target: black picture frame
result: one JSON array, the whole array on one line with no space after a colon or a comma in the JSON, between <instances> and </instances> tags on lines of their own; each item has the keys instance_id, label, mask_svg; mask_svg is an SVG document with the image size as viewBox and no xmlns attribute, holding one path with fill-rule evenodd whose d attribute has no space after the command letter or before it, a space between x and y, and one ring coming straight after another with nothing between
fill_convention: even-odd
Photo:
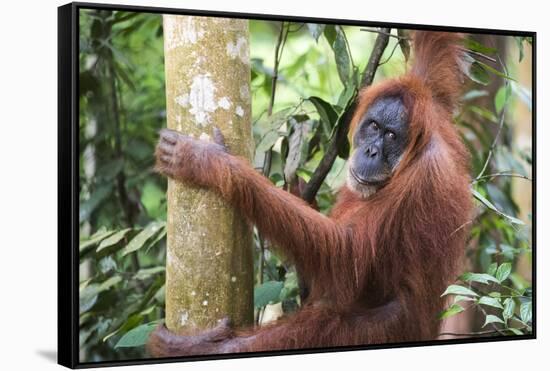
<instances>
[{"instance_id":1,"label":"black picture frame","mask_svg":"<svg viewBox=\"0 0 550 371\"><path fill-rule=\"evenodd\" d=\"M75 2L58 7L58 319L58 363L69 368L81 368L130 365L252 357L375 349L425 346L518 340L536 339L537 330L536 309L537 290L536 285L536 240L537 230L536 189L537 185L536 162L537 143L536 138L537 85L536 72L537 33L532 31L475 28L343 19L337 19L215 11L107 4L85 3ZM355 26L404 28L414 30L427 30L531 37L533 54L532 63L533 83L532 88L532 168L533 222L532 279L533 295L533 332L527 335L486 338L474 338L439 340L420 342L387 344L315 349L302 349L279 351L196 356L177 358L157 358L86 363L79 362L79 295L78 291L79 243L78 151L79 147L78 131L79 109L78 55L79 51L79 13L80 9L122 10L126 11L169 14L206 16L274 21L288 21L346 25Z\"/></svg>"}]
</instances>

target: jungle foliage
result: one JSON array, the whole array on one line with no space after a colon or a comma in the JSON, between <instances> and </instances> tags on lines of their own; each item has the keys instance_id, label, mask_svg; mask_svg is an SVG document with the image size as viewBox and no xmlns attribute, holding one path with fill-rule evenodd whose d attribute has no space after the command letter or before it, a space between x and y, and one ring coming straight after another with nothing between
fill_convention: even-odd
<instances>
[{"instance_id":1,"label":"jungle foliage","mask_svg":"<svg viewBox=\"0 0 550 371\"><path fill-rule=\"evenodd\" d=\"M160 15L114 11L80 11L80 122L80 182L80 338L81 360L85 362L145 357L143 346L149 333L164 316L166 180L152 171L158 130L165 126L165 97L163 55L162 20ZM518 82L518 74L531 50L529 38L506 37L506 53L470 37L463 47L468 51L464 70L470 80L455 120L472 155L472 196L477 202L477 214L467 227L471 230L466 259L468 269L441 295L453 295L449 308L441 314L441 319L451 317L471 307L479 313L480 322L469 336L485 336L524 334L532 332L531 258L532 254L531 201L519 208L517 192L531 194L532 147L518 139L520 120L530 119L531 99L530 90ZM355 98L375 40L384 33L374 28L280 22L250 21L253 117L253 132L256 144L255 167L266 175L276 186L300 193L319 167ZM256 282L254 298L256 319L260 321L267 305L281 303L283 311L292 312L299 306L298 279L292 266L270 249L256 230L254 243ZM393 29L376 71L375 81L400 74L410 53L407 32ZM322 213L328 213L335 200L336 190L345 182L345 165L350 149L346 139L315 196L315 203ZM526 118L518 118L515 112L519 107L527 112Z\"/></svg>"}]
</instances>

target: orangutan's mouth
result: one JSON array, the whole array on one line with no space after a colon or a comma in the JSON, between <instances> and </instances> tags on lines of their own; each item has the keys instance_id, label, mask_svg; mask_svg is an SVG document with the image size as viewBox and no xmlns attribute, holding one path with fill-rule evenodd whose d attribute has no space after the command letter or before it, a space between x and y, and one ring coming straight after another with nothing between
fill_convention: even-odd
<instances>
[{"instance_id":1,"label":"orangutan's mouth","mask_svg":"<svg viewBox=\"0 0 550 371\"><path fill-rule=\"evenodd\" d=\"M357 175L353 168L350 167L350 172L353 177L359 184L367 186L378 186L384 183L387 179L388 178L386 178L382 180L366 180Z\"/></svg>"}]
</instances>

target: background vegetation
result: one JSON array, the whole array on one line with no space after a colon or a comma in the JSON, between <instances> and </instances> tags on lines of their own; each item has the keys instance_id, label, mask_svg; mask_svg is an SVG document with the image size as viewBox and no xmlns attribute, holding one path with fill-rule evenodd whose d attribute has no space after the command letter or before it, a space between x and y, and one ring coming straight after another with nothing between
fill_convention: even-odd
<instances>
[{"instance_id":1,"label":"background vegetation","mask_svg":"<svg viewBox=\"0 0 550 371\"><path fill-rule=\"evenodd\" d=\"M166 181L151 170L158 129L165 126L165 103L162 22L160 15L81 10L80 21L80 280L80 337L81 361L87 362L145 357L143 345L149 332L164 316L164 271L165 257ZM464 46L469 52L463 67L470 80L455 120L472 155L472 195L478 206L476 215L466 227L471 229L466 260L467 271L442 295L450 295L449 308L440 315L447 320L462 312L473 314L462 319L470 330L453 336L498 336L530 333L532 329L531 298L531 152L530 39L473 35ZM379 30L356 27L256 21L251 21L252 98L256 152L254 166L268 176L275 185L300 194L330 149L331 144L353 101ZM262 322L282 311L291 313L300 305L295 270L272 251L255 231L256 276L255 303L257 321ZM378 65L375 81L403 73L409 52L407 31L393 29ZM335 199L335 192L344 182L349 145L343 145L314 199L321 212L328 213Z\"/></svg>"}]
</instances>

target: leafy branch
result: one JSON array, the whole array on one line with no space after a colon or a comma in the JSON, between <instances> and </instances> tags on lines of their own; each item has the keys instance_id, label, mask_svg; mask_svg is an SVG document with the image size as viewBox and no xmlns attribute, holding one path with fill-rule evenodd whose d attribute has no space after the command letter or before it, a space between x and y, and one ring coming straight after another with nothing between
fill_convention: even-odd
<instances>
[{"instance_id":1,"label":"leafy branch","mask_svg":"<svg viewBox=\"0 0 550 371\"><path fill-rule=\"evenodd\" d=\"M506 262L500 265L492 263L486 273L477 273L467 272L458 278L464 284L454 284L449 286L441 296L454 295L454 300L451 305L440 314L440 319L448 318L464 311L464 307L458 303L465 301L471 303L470 307L475 307L484 315L485 319L483 327L489 325L494 329L490 331L482 331L463 334L449 333L443 333L439 335L468 336L475 336L491 334L505 335L509 332L516 335L532 331L531 318L532 297L526 294L525 290L511 287L506 284L512 273L512 263ZM512 321L518 322L521 326L515 326ZM493 312L489 313L486 308L490 308ZM519 312L519 318L515 312Z\"/></svg>"},{"instance_id":2,"label":"leafy branch","mask_svg":"<svg viewBox=\"0 0 550 371\"><path fill-rule=\"evenodd\" d=\"M336 124L337 128L329 143L326 151L318 166L313 173L309 181L305 186L301 193L301 198L310 204L314 201L317 193L335 161L338 154L338 149L346 145L347 137L352 117L356 107L357 90L355 90L346 107L342 114L339 116ZM365 87L371 85L380 62L383 53L387 46L390 32L390 28L383 28L381 33L377 36L374 47L366 67L362 75L362 86Z\"/></svg>"}]
</instances>

